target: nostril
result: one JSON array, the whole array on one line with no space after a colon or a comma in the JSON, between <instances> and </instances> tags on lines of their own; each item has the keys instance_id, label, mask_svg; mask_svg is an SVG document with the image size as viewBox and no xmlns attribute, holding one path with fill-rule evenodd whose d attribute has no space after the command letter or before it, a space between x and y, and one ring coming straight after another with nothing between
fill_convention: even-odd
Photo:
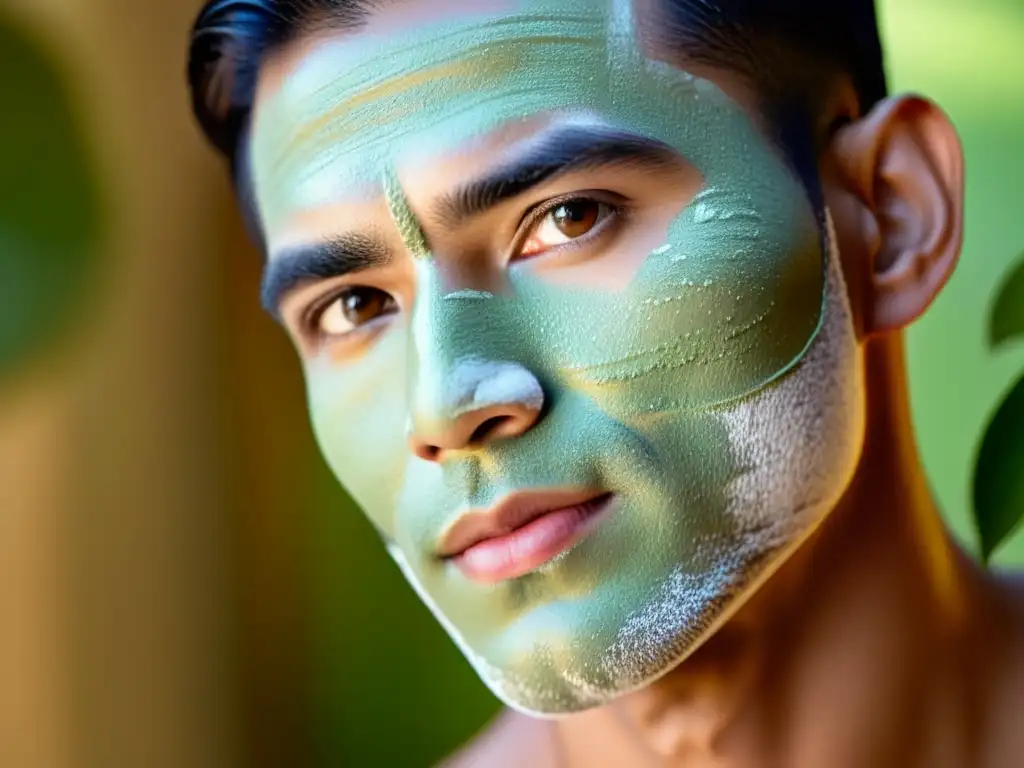
<instances>
[{"instance_id":1,"label":"nostril","mask_svg":"<svg viewBox=\"0 0 1024 768\"><path fill-rule=\"evenodd\" d=\"M513 419L511 415L502 415L489 418L480 423L470 436L468 443L474 446L483 444L489 437L501 432L502 428L508 425Z\"/></svg>"},{"instance_id":2,"label":"nostril","mask_svg":"<svg viewBox=\"0 0 1024 768\"><path fill-rule=\"evenodd\" d=\"M416 447L415 453L420 458L429 461L437 461L441 451L441 447L434 445L420 445Z\"/></svg>"}]
</instances>

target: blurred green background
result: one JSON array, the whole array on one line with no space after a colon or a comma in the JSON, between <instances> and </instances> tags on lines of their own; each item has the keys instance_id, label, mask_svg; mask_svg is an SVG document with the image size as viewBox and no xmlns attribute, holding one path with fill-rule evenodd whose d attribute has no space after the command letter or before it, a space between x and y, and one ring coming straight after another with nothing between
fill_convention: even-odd
<instances>
[{"instance_id":1,"label":"blurred green background","mask_svg":"<svg viewBox=\"0 0 1024 768\"><path fill-rule=\"evenodd\" d=\"M426 766L459 743L496 711L495 703L386 557L378 539L325 469L307 429L298 366L282 334L257 309L259 262L240 229L223 171L190 122L183 70L187 33L199 0L0 0L0 573L0 680L0 765L14 767ZM892 90L924 92L945 107L964 138L968 168L966 249L951 284L909 335L910 380L918 440L931 483L953 530L967 548L979 552L971 501L974 460L988 421L1024 369L1024 340L1018 337L994 349L988 342L990 303L1024 248L1024 5L1018 0L881 0L881 12ZM1024 565L1024 532L1017 531L993 555L997 566ZM1003 429L1012 442L1021 425Z\"/></svg>"}]
</instances>

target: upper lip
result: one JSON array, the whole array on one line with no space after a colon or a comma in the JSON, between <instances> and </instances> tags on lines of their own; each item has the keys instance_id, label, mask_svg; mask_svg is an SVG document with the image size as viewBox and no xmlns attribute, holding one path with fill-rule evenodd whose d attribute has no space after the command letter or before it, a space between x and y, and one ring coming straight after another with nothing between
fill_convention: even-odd
<instances>
[{"instance_id":1,"label":"upper lip","mask_svg":"<svg viewBox=\"0 0 1024 768\"><path fill-rule=\"evenodd\" d=\"M441 538L437 551L438 556L444 558L454 557L483 541L507 534L550 512L579 505L607 495L601 490L576 488L538 491L521 491L508 494L490 508L470 510L458 516Z\"/></svg>"}]
</instances>

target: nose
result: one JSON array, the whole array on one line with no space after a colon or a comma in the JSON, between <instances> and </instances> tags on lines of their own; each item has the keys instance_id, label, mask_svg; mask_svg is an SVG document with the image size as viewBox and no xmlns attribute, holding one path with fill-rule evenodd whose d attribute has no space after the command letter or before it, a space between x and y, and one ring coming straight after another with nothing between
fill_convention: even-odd
<instances>
[{"instance_id":1,"label":"nose","mask_svg":"<svg viewBox=\"0 0 1024 768\"><path fill-rule=\"evenodd\" d=\"M410 448L417 457L440 463L449 452L481 447L497 439L516 437L525 433L538 422L544 403L543 389L533 373L519 363L502 361L463 360L449 369L444 379L423 396L412 414L409 438Z\"/></svg>"}]
</instances>

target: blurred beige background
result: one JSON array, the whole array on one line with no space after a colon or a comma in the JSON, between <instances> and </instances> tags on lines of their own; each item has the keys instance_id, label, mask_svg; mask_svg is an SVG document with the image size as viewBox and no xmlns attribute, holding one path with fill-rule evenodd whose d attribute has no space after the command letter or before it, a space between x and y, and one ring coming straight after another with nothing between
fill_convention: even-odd
<instances>
[{"instance_id":1,"label":"blurred beige background","mask_svg":"<svg viewBox=\"0 0 1024 768\"><path fill-rule=\"evenodd\" d=\"M0 201L12 211L25 204L61 254L32 274L37 294L0 295L27 329L39 329L39 344L0 356L0 762L4 768L221 768L229 766L427 765L486 719L496 706L384 556L375 537L322 466L307 426L298 367L283 335L258 309L259 259L243 236L223 170L193 125L183 78L188 31L200 0L0 0L0 93L9 94L0 114ZM932 312L911 332L910 355L915 415L927 468L955 532L973 549L969 486L977 443L999 399L1024 367L1024 344L993 353L984 342L989 299L1024 246L1024 97L1024 6L1017 0L882 0L893 86L928 93L946 107L964 135L969 169L967 249L959 272ZM71 140L41 130L27 139L3 132L43 96L26 74L34 55L50 69L68 118L56 118ZM0 207L0 264L36 257L33 248L15 249ZM82 198L75 197L57 141L68 143L82 164ZM1024 537L1017 535L996 554L999 564L1024 563Z\"/></svg>"}]
</instances>

